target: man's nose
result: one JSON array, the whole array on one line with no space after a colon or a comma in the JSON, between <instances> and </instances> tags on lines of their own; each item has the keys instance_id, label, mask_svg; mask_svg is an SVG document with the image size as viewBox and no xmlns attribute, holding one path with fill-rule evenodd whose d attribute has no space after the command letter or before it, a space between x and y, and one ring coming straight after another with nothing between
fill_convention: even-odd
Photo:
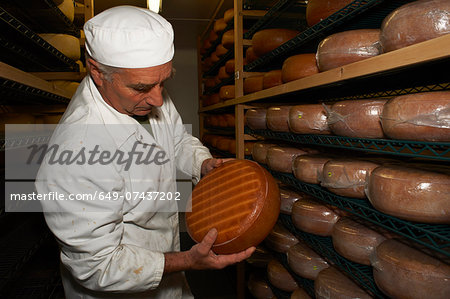
<instances>
[{"instance_id":1,"label":"man's nose","mask_svg":"<svg viewBox=\"0 0 450 299\"><path fill-rule=\"evenodd\" d=\"M163 97L162 93L163 87L159 86L155 86L147 95L146 100L145 100L147 104L157 107L158 107L162 106L163 102Z\"/></svg>"}]
</instances>

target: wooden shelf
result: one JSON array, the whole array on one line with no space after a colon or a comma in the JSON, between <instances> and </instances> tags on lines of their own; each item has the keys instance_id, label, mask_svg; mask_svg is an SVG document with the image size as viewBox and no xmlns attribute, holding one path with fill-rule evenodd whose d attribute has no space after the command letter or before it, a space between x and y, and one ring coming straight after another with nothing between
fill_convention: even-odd
<instances>
[{"instance_id":1,"label":"wooden shelf","mask_svg":"<svg viewBox=\"0 0 450 299\"><path fill-rule=\"evenodd\" d=\"M198 111L204 112L245 103L249 103L263 99L318 87L330 85L341 81L345 81L367 76L381 75L389 71L398 70L416 65L450 57L450 34L448 34L437 38L413 45L361 61L350 64L324 72L307 77L264 90L230 100L225 102L202 108Z\"/></svg>"},{"instance_id":2,"label":"wooden shelf","mask_svg":"<svg viewBox=\"0 0 450 299\"><path fill-rule=\"evenodd\" d=\"M52 83L46 81L29 73L25 72L1 62L0 63L0 78L2 78L20 83L21 84L28 86L63 97L69 99L72 97L72 94L66 90L55 88Z\"/></svg>"}]
</instances>

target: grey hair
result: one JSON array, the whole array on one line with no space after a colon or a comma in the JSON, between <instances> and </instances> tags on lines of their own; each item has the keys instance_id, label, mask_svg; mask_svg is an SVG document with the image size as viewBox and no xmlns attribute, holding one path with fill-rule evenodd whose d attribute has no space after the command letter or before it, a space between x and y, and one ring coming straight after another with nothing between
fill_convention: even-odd
<instances>
[{"instance_id":1,"label":"grey hair","mask_svg":"<svg viewBox=\"0 0 450 299\"><path fill-rule=\"evenodd\" d=\"M97 66L99 70L104 76L106 81L111 82L112 80L112 76L113 74L121 72L122 68L105 65L97 61L96 61L98 66ZM90 58L91 59L95 60L86 52L85 51L86 60L87 62ZM90 72L90 68L88 68L89 73Z\"/></svg>"}]
</instances>

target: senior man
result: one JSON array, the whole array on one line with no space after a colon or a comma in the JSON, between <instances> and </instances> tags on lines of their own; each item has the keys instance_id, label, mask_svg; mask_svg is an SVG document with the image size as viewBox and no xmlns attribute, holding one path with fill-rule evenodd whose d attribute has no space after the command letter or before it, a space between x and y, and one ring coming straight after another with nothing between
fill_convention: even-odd
<instances>
[{"instance_id":1,"label":"senior man","mask_svg":"<svg viewBox=\"0 0 450 299\"><path fill-rule=\"evenodd\" d=\"M88 21L85 25L88 76L80 84L50 142L60 153L59 160L53 161L51 155L47 154L38 173L36 187L39 193L57 192L66 195L91 195L90 200L42 201L46 222L60 244L63 284L67 298L187 298L191 296L182 271L193 269L218 269L250 257L254 247L233 255L215 255L211 249L217 235L216 229L210 230L201 243L184 252L180 252L177 208L173 201L160 201L133 195L142 195L159 192L173 196L176 192L175 178L177 169L192 175L194 183L224 161L212 158L208 150L197 139L186 132L178 113L163 87L164 82L172 76L173 34L171 25L160 16L148 10L129 6L120 6L105 11ZM152 156L144 163L139 155L126 160L123 156L136 154L140 152ZM148 131L137 121L134 116L143 116Z\"/></svg>"}]
</instances>

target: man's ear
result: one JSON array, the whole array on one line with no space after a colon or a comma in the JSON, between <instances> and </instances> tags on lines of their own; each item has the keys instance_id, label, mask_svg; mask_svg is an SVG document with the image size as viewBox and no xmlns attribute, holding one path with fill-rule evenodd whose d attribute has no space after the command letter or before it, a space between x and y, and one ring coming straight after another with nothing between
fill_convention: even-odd
<instances>
[{"instance_id":1,"label":"man's ear","mask_svg":"<svg viewBox=\"0 0 450 299\"><path fill-rule=\"evenodd\" d=\"M100 70L98 67L98 63L94 60L91 58L89 58L86 62L90 74L96 85L100 87L101 86L103 85L103 81L105 80L104 75Z\"/></svg>"}]
</instances>

